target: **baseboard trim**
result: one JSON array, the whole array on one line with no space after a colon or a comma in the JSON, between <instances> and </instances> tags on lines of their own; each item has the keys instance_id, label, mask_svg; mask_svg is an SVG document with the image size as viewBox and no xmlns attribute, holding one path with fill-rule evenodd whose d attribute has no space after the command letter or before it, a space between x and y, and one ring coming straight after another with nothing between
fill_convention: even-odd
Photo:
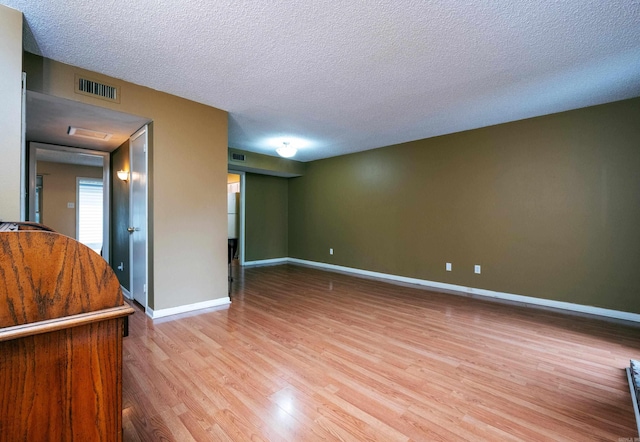
<instances>
[{"instance_id":1,"label":"baseboard trim","mask_svg":"<svg viewBox=\"0 0 640 442\"><path fill-rule=\"evenodd\" d=\"M629 385L632 402L635 416L636 420L636 425L638 432L639 437L640 435L640 420L639 399L636 394L636 390L634 384L633 378L630 367L626 367L626 372Z\"/></svg>"},{"instance_id":2,"label":"baseboard trim","mask_svg":"<svg viewBox=\"0 0 640 442\"><path fill-rule=\"evenodd\" d=\"M245 261L244 266L249 266L268 265L281 264L285 263L290 262L291 258L283 257L285 258L277 258L260 260L250 261Z\"/></svg>"},{"instance_id":3,"label":"baseboard trim","mask_svg":"<svg viewBox=\"0 0 640 442\"><path fill-rule=\"evenodd\" d=\"M230 304L230 297L224 297L216 299L187 305L183 305L175 307L157 310L153 310L148 306L146 310L147 315L153 319L163 318L164 317L198 310L226 305Z\"/></svg>"},{"instance_id":4,"label":"baseboard trim","mask_svg":"<svg viewBox=\"0 0 640 442\"><path fill-rule=\"evenodd\" d=\"M120 286L124 296L128 299L130 300L132 299L132 295L131 294L125 287L121 285L122 286Z\"/></svg>"},{"instance_id":5,"label":"baseboard trim","mask_svg":"<svg viewBox=\"0 0 640 442\"><path fill-rule=\"evenodd\" d=\"M640 314L614 310L597 307L552 300L521 295L500 292L432 281L377 272L324 263L293 258L288 258L287 262L330 270L389 280L434 288L456 294L462 294L493 298L510 301L522 304L527 304L575 312L633 322L640 323Z\"/></svg>"}]
</instances>

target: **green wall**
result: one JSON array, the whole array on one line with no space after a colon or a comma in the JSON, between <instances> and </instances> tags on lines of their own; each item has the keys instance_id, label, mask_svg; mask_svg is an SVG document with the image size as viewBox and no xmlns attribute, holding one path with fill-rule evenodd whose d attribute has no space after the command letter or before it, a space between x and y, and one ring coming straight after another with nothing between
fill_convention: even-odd
<instances>
[{"instance_id":1,"label":"green wall","mask_svg":"<svg viewBox=\"0 0 640 442\"><path fill-rule=\"evenodd\" d=\"M119 280L120 284L128 290L131 290L130 285L130 248L129 246L130 234L127 230L129 226L130 212L129 187L130 180L126 182L120 180L117 175L117 171L121 170L130 171L130 142L128 139L111 154L111 181L112 185L111 198L111 265ZM117 268L122 262L122 270Z\"/></svg>"},{"instance_id":2,"label":"green wall","mask_svg":"<svg viewBox=\"0 0 640 442\"><path fill-rule=\"evenodd\" d=\"M245 261L251 261L287 257L288 253L288 179L260 174L245 173L245 207L246 211L245 220L245 236L246 242Z\"/></svg>"},{"instance_id":3,"label":"green wall","mask_svg":"<svg viewBox=\"0 0 640 442\"><path fill-rule=\"evenodd\" d=\"M309 163L303 177L289 179L289 256L302 259L403 276L631 312L640 313L640 98L402 144ZM473 274L473 265L482 265L482 275ZM453 263L453 272L445 272L445 261Z\"/></svg>"}]
</instances>

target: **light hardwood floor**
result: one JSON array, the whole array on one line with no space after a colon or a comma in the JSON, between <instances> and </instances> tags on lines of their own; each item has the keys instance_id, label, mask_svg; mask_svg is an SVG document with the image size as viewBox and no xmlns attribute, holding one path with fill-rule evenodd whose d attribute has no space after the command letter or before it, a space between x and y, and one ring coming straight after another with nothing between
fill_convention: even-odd
<instances>
[{"instance_id":1,"label":"light hardwood floor","mask_svg":"<svg viewBox=\"0 0 640 442\"><path fill-rule=\"evenodd\" d=\"M130 336L124 339L123 416L124 440L233 441L373 440L390 441L472 440L583 441L638 437L624 369L630 358L640 358L640 329L593 319L451 295L292 265L235 269L234 296L229 308L180 315L153 322L138 310L130 320Z\"/></svg>"}]
</instances>

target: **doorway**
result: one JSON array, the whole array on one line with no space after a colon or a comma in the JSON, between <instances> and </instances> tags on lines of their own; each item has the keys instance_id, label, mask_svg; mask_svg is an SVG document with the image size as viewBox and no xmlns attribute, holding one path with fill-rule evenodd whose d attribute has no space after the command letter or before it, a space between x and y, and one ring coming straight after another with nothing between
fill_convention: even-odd
<instances>
[{"instance_id":1,"label":"doorway","mask_svg":"<svg viewBox=\"0 0 640 442\"><path fill-rule=\"evenodd\" d=\"M245 172L240 171L228 170L227 192L228 196L228 237L230 241L233 237L237 239L237 251L232 258L237 259L240 266L243 266L245 262L245 198L244 194L245 190Z\"/></svg>"},{"instance_id":2,"label":"doorway","mask_svg":"<svg viewBox=\"0 0 640 442\"><path fill-rule=\"evenodd\" d=\"M26 91L26 127L25 138L28 144L28 165L23 171L26 181L24 204L27 212L27 219L33 221L38 217L45 224L49 224L53 216L69 216L76 211L76 191L71 191L72 196L65 197L56 203L56 193L46 184L52 180L51 176L36 170L37 156L48 152L38 149L42 146L56 146L51 149L64 153L70 162L101 161L93 166L102 168L97 176L85 173L73 175L83 177L102 178L104 210L103 239L103 256L111 265L123 287L125 295L129 296L130 280L130 235L126 229L131 226L129 210L130 204L129 183L118 178L116 172L123 168L129 171L129 145L132 135L152 121L148 118L129 114L89 104L32 91ZM126 160L124 164L117 162L114 153L126 144ZM72 226L63 234L76 238L76 221L72 218L66 222ZM42 175L40 184L37 175ZM36 152L32 146L39 147ZM122 212L126 212L122 221ZM110 170L113 163L115 170Z\"/></svg>"},{"instance_id":3,"label":"doorway","mask_svg":"<svg viewBox=\"0 0 640 442\"><path fill-rule=\"evenodd\" d=\"M146 125L133 135L130 142L130 221L128 229L130 240L130 292L134 300L138 302L146 310L148 303L148 292L147 288L148 276L148 229L147 225L148 213L148 185L147 181L148 175L148 128Z\"/></svg>"},{"instance_id":4,"label":"doorway","mask_svg":"<svg viewBox=\"0 0 640 442\"><path fill-rule=\"evenodd\" d=\"M109 154L104 152L31 142L29 146L28 196L28 219L42 223L58 232L83 242L102 256L108 262L110 254L110 220L110 189L109 185L110 159ZM83 214L93 219L92 225L99 224L89 237L80 237L79 220L81 206L79 188L80 179L94 183L91 204L84 197L82 206L90 211ZM100 204L98 215L91 209L92 205ZM99 204L95 201L99 197Z\"/></svg>"}]
</instances>

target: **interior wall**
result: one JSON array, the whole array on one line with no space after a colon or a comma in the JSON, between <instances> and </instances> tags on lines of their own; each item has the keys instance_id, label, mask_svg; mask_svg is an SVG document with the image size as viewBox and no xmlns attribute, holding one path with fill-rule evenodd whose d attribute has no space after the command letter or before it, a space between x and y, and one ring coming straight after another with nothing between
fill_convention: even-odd
<instances>
[{"instance_id":1,"label":"interior wall","mask_svg":"<svg viewBox=\"0 0 640 442\"><path fill-rule=\"evenodd\" d=\"M130 141L128 140L111 153L111 180L112 184L111 201L111 257L112 267L122 286L130 291L130 268L129 239L130 233L126 230L129 226L130 212L129 187L130 181L123 181L118 178L117 171L121 170L130 171Z\"/></svg>"},{"instance_id":2,"label":"interior wall","mask_svg":"<svg viewBox=\"0 0 640 442\"><path fill-rule=\"evenodd\" d=\"M227 176L227 184L232 184L241 182L240 181L240 175L233 173L228 173Z\"/></svg>"},{"instance_id":3,"label":"interior wall","mask_svg":"<svg viewBox=\"0 0 640 442\"><path fill-rule=\"evenodd\" d=\"M149 155L150 214L149 307L157 310L204 302L227 297L226 179L227 169L227 113L205 105L31 54L24 53L24 67L30 80L26 83L31 90L145 117L152 119ZM120 87L120 103L114 103L74 92L74 78L76 73Z\"/></svg>"},{"instance_id":4,"label":"interior wall","mask_svg":"<svg viewBox=\"0 0 640 442\"><path fill-rule=\"evenodd\" d=\"M20 206L21 190L20 186L21 160L21 114L22 104L21 99L22 77L22 15L19 11L0 5L0 134L0 190L0 220L11 221L20 221Z\"/></svg>"},{"instance_id":5,"label":"interior wall","mask_svg":"<svg viewBox=\"0 0 640 442\"><path fill-rule=\"evenodd\" d=\"M77 177L103 179L103 171L101 167L82 166L70 164L38 161L36 165L37 174L43 176L43 190L41 218L41 223L53 229L57 232L76 239ZM69 208L69 203L73 203L73 207Z\"/></svg>"},{"instance_id":6,"label":"interior wall","mask_svg":"<svg viewBox=\"0 0 640 442\"><path fill-rule=\"evenodd\" d=\"M245 261L252 261L288 257L288 212L289 208L288 193L288 179L264 175L245 173L245 207L246 211L245 220Z\"/></svg>"},{"instance_id":7,"label":"interior wall","mask_svg":"<svg viewBox=\"0 0 640 442\"><path fill-rule=\"evenodd\" d=\"M421 279L630 312L640 313L640 147L640 98L479 129L308 163L305 176L289 180L289 256L296 258ZM445 262L452 262L452 272L445 271ZM481 265L481 274L474 274L474 265Z\"/></svg>"},{"instance_id":8,"label":"interior wall","mask_svg":"<svg viewBox=\"0 0 640 442\"><path fill-rule=\"evenodd\" d=\"M306 163L276 156L266 155L253 152L245 151L233 148L229 148L228 157L228 168L232 170L249 172L259 174L287 177L302 176L306 169ZM244 161L239 161L233 160L233 154L237 154L244 155Z\"/></svg>"}]
</instances>

